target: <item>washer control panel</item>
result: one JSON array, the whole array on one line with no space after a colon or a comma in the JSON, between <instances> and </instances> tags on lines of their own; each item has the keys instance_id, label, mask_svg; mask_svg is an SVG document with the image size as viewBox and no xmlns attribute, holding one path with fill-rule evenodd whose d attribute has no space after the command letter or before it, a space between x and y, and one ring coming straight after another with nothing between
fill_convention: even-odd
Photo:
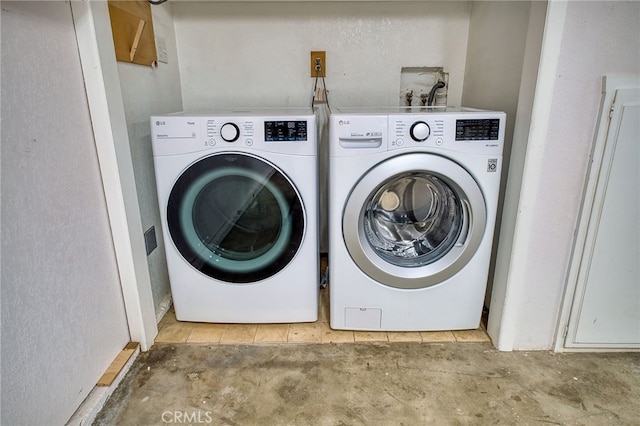
<instances>
[{"instance_id":1,"label":"washer control panel","mask_svg":"<svg viewBox=\"0 0 640 426\"><path fill-rule=\"evenodd\" d=\"M429 137L430 133L430 127L426 122L422 121L418 121L413 123L410 129L410 135L413 140L420 142L425 141Z\"/></svg>"},{"instance_id":2,"label":"washer control panel","mask_svg":"<svg viewBox=\"0 0 640 426\"><path fill-rule=\"evenodd\" d=\"M392 143L390 145L400 147L408 143L412 144L416 143L421 144L427 141L441 145L443 142L445 122L443 118L432 116L415 117L410 115L402 115L398 116L389 116L389 122L390 136Z\"/></svg>"},{"instance_id":3,"label":"washer control panel","mask_svg":"<svg viewBox=\"0 0 640 426\"><path fill-rule=\"evenodd\" d=\"M437 149L478 154L491 154L502 153L506 115L502 112L461 109L453 110L426 112L396 112L384 114L379 109L371 112L343 112L331 115L329 126L331 145L337 145L332 151L341 155L357 155L385 151L407 149Z\"/></svg>"},{"instance_id":4,"label":"washer control panel","mask_svg":"<svg viewBox=\"0 0 640 426\"><path fill-rule=\"evenodd\" d=\"M494 140L498 140L500 136L500 119L496 118L488 118L484 119L460 119L456 120L456 130L455 139L459 141L465 141L484 140L489 141Z\"/></svg>"}]
</instances>

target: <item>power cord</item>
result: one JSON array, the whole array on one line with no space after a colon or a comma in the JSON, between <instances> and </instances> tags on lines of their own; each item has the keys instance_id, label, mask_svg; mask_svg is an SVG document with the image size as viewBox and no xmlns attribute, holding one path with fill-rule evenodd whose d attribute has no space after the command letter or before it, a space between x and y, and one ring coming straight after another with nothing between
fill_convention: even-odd
<instances>
[{"instance_id":1,"label":"power cord","mask_svg":"<svg viewBox=\"0 0 640 426\"><path fill-rule=\"evenodd\" d=\"M324 92L324 99L330 114L331 110L328 97L328 90L326 86L325 77L321 77L320 78L320 73L322 69L319 59L316 59L316 64L315 68L316 74L314 83L312 100L311 107L313 108L315 104L317 91L318 81L321 78L322 80L322 88Z\"/></svg>"}]
</instances>

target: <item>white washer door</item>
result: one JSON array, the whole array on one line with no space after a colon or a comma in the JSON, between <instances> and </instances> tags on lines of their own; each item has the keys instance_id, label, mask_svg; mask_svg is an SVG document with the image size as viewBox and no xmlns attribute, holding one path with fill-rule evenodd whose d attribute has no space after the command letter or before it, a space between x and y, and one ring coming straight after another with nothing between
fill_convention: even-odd
<instances>
[{"instance_id":1,"label":"white washer door","mask_svg":"<svg viewBox=\"0 0 640 426\"><path fill-rule=\"evenodd\" d=\"M286 267L295 256L304 240L305 218L302 200L291 181L274 165L260 158L242 153L222 153L203 158L187 168L176 181L170 194L167 207L167 222L172 241L185 260L201 272L213 278L232 283L251 283L270 277Z\"/></svg>"},{"instance_id":2,"label":"white washer door","mask_svg":"<svg viewBox=\"0 0 640 426\"><path fill-rule=\"evenodd\" d=\"M397 288L410 289L429 287L440 283L454 275L464 267L475 253L480 244L485 231L487 211L483 195L474 178L463 168L452 160L436 155L424 153L413 153L394 157L380 163L368 171L353 188L347 200L343 214L343 234L347 248L353 260L363 272L379 283Z\"/></svg>"}]
</instances>

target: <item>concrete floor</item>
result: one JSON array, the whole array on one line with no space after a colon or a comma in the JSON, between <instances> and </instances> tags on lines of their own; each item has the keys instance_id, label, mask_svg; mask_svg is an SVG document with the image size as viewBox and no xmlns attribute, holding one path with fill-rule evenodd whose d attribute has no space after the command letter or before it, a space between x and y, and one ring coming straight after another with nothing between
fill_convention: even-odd
<instances>
[{"instance_id":1,"label":"concrete floor","mask_svg":"<svg viewBox=\"0 0 640 426\"><path fill-rule=\"evenodd\" d=\"M334 425L515 424L638 425L640 420L640 353L581 353L557 354L546 352L499 353L488 343L392 343L229 345L157 344L139 358L98 416L95 425L187 424L240 425Z\"/></svg>"}]
</instances>

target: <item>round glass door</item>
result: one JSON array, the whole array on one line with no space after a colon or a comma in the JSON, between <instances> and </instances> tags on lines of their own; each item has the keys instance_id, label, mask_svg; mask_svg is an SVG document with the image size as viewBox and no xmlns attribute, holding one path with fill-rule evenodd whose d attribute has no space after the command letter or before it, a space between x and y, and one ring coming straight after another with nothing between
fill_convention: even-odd
<instances>
[{"instance_id":1,"label":"round glass door","mask_svg":"<svg viewBox=\"0 0 640 426\"><path fill-rule=\"evenodd\" d=\"M462 230L464 214L460 198L444 180L432 174L424 172L412 172L395 177L380 186L364 207L363 227L366 237L370 245L379 256L394 265L412 267L433 263L447 253L455 243Z\"/></svg>"},{"instance_id":2,"label":"round glass door","mask_svg":"<svg viewBox=\"0 0 640 426\"><path fill-rule=\"evenodd\" d=\"M390 159L373 168L356 185L348 198L343 217L343 232L350 255L365 273L382 284L400 288L421 288L437 284L454 275L465 265L478 248L486 225L486 209L480 188L469 173L453 161L432 154L409 154Z\"/></svg>"},{"instance_id":3,"label":"round glass door","mask_svg":"<svg viewBox=\"0 0 640 426\"><path fill-rule=\"evenodd\" d=\"M177 180L170 194L167 209L167 220L171 237L182 256L193 266L210 277L233 283L250 283L270 277L280 271L293 259L303 240L305 224L303 207L300 197L292 183L274 166L264 160L246 154L226 153L204 158L189 167Z\"/></svg>"}]
</instances>

